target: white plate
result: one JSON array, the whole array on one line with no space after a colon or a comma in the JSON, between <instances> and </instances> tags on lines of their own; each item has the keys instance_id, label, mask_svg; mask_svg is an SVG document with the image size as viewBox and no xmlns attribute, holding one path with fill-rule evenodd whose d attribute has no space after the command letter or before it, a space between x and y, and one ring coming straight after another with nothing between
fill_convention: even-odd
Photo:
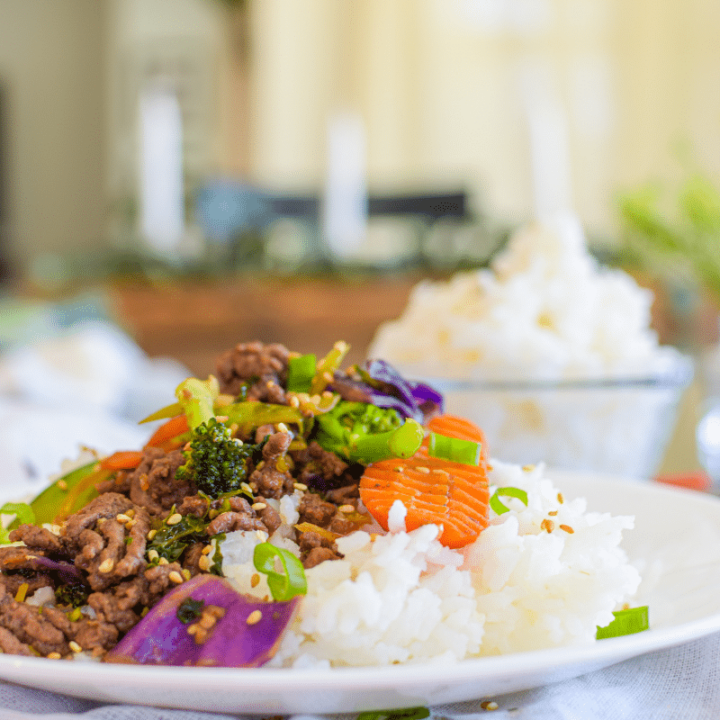
<instances>
[{"instance_id":1,"label":"white plate","mask_svg":"<svg viewBox=\"0 0 720 720\"><path fill-rule=\"evenodd\" d=\"M420 665L314 671L247 669L144 667L65 662L0 654L0 679L89 699L118 703L133 703L220 712L270 715L303 712L330 713L431 705L495 696L575 677L654 650L670 647L720 630L720 594L711 588L709 570L720 570L720 500L703 494L609 477L552 473L553 478L568 497L586 496L590 509L636 515L636 531L626 533L623 544L648 578L641 587L642 601L650 605L651 630L637 635L605 640L586 647L545 650L464 661L455 665ZM719 574L713 579L717 590Z\"/></svg>"}]
</instances>

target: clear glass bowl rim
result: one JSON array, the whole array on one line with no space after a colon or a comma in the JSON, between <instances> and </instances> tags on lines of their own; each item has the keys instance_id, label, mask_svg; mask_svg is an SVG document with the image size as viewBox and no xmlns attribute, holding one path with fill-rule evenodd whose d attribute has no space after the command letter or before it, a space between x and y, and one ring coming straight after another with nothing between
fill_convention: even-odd
<instances>
[{"instance_id":1,"label":"clear glass bowl rim","mask_svg":"<svg viewBox=\"0 0 720 720\"><path fill-rule=\"evenodd\" d=\"M545 391L558 390L563 391L633 389L647 388L654 389L685 389L694 377L694 364L691 358L685 356L669 367L653 375L643 376L624 376L601 378L535 379L524 380L514 379L504 379L500 380L467 378L461 379L432 377L428 376L411 378L413 381L425 383L441 392L514 391Z\"/></svg>"}]
</instances>

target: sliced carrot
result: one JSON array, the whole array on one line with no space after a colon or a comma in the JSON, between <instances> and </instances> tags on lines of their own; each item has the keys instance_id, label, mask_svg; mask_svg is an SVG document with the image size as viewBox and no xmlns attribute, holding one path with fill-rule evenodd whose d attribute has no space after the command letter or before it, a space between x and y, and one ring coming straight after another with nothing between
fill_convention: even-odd
<instances>
[{"instance_id":1,"label":"sliced carrot","mask_svg":"<svg viewBox=\"0 0 720 720\"><path fill-rule=\"evenodd\" d=\"M488 457L485 437L481 430L465 419L449 415L442 415L431 420L427 426L430 431L451 437L482 443L479 465L468 465L430 456L428 452L428 437L415 455L407 459L390 459L371 464L365 470L360 482L360 496L365 506L383 528L388 529L388 515L394 502L399 499L407 509L405 522L408 532L426 524L443 525L439 541L451 548L458 548L473 542L488 523L489 510L488 469Z\"/></svg>"},{"instance_id":2,"label":"sliced carrot","mask_svg":"<svg viewBox=\"0 0 720 720\"><path fill-rule=\"evenodd\" d=\"M183 414L172 418L156 429L155 433L151 437L146 444L146 447L164 447L170 441L174 440L179 436L189 432L189 428L186 415Z\"/></svg>"},{"instance_id":3,"label":"sliced carrot","mask_svg":"<svg viewBox=\"0 0 720 720\"><path fill-rule=\"evenodd\" d=\"M141 463L143 455L142 451L118 451L100 461L99 467L103 470L128 470L137 468Z\"/></svg>"}]
</instances>

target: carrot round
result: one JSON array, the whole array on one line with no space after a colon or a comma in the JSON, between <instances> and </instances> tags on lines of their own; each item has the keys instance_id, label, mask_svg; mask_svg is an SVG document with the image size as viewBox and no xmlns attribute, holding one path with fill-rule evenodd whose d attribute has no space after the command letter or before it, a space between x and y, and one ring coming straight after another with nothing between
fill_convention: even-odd
<instances>
[{"instance_id":1,"label":"carrot round","mask_svg":"<svg viewBox=\"0 0 720 720\"><path fill-rule=\"evenodd\" d=\"M408 532L426 524L443 525L439 541L450 548L458 548L473 542L488 523L489 510L488 469L488 458L484 434L479 428L465 419L449 415L442 415L431 420L426 427L432 432L482 444L479 465L468 465L430 456L427 449L428 437L412 458L384 460L367 466L360 482L360 495L364 505L383 528L388 529L388 514L394 502L399 499L407 509L405 521Z\"/></svg>"}]
</instances>

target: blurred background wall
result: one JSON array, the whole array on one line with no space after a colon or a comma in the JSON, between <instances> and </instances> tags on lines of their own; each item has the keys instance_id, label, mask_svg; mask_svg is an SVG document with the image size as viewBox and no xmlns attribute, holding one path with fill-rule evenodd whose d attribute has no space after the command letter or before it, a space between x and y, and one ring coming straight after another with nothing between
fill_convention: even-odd
<instances>
[{"instance_id":1,"label":"blurred background wall","mask_svg":"<svg viewBox=\"0 0 720 720\"><path fill-rule=\"evenodd\" d=\"M328 122L343 111L362 123L367 187L377 193L439 191L463 188L474 211L513 225L558 204L573 207L597 243L613 242L617 226L616 194L623 188L654 177L671 179L681 172L674 149L681 144L691 147L698 164L713 174L720 170L720 60L717 40L720 6L707 0L624 0L245 0L0 0L0 87L3 93L4 253L15 271L52 275L61 255L132 245L138 224L139 98L149 83L168 83L178 97L182 116L183 169L187 211L186 243L190 253L203 237L193 218L192 194L209 178L230 177L279 192L321 193L328 164Z\"/></svg>"}]
</instances>

